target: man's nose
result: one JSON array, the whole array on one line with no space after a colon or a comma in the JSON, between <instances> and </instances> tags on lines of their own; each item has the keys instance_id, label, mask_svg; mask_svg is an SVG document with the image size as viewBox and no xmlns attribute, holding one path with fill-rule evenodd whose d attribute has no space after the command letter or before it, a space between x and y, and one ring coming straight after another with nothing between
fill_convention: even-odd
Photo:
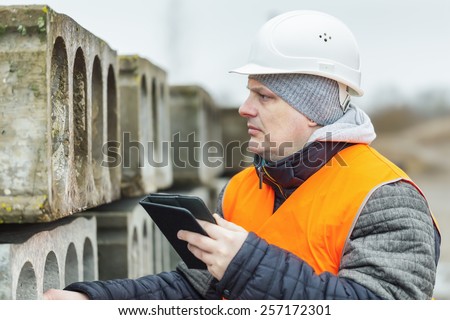
<instances>
[{"instance_id":1,"label":"man's nose","mask_svg":"<svg viewBox=\"0 0 450 320\"><path fill-rule=\"evenodd\" d=\"M257 112L255 107L251 102L249 96L239 108L239 113L241 117L248 118L255 117Z\"/></svg>"}]
</instances>

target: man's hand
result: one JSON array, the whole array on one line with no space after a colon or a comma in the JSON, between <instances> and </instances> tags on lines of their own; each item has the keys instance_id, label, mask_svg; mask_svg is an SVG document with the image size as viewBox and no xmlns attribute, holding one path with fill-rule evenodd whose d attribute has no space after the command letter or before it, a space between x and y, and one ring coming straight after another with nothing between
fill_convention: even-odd
<instances>
[{"instance_id":1,"label":"man's hand","mask_svg":"<svg viewBox=\"0 0 450 320\"><path fill-rule=\"evenodd\" d=\"M194 255L205 263L209 271L216 279L221 280L229 264L241 247L247 237L248 233L245 229L235 224L225 220L215 213L214 215L217 225L200 220L197 220L210 237L207 237L197 233L181 230L177 234L178 238L188 242L188 248Z\"/></svg>"},{"instance_id":2,"label":"man's hand","mask_svg":"<svg viewBox=\"0 0 450 320\"><path fill-rule=\"evenodd\" d=\"M64 290L54 289L50 289L43 294L43 299L46 300L89 300L88 296L85 294L77 292Z\"/></svg>"}]
</instances>

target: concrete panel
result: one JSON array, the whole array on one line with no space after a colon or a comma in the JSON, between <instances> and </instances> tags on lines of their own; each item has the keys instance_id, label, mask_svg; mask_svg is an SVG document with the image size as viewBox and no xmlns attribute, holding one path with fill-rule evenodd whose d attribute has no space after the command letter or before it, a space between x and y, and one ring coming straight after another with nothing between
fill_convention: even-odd
<instances>
[{"instance_id":1,"label":"concrete panel","mask_svg":"<svg viewBox=\"0 0 450 320\"><path fill-rule=\"evenodd\" d=\"M179 185L207 185L211 182L213 178L222 174L224 166L223 154L222 131L219 118L220 116L219 110L208 93L200 87L196 86L171 86L170 91L172 144L173 158L174 182L175 188Z\"/></svg>"},{"instance_id":2,"label":"concrete panel","mask_svg":"<svg viewBox=\"0 0 450 320\"><path fill-rule=\"evenodd\" d=\"M211 202L211 212L215 211L218 205L218 199L219 195L223 189L227 184L228 183L230 178L226 177L221 177L214 179L213 183L212 183L210 188Z\"/></svg>"},{"instance_id":3,"label":"concrete panel","mask_svg":"<svg viewBox=\"0 0 450 320\"><path fill-rule=\"evenodd\" d=\"M168 88L165 71L139 56L133 55L131 56L120 56L120 85L121 107L121 123L122 131L121 144L123 153L121 159L123 171L122 182L122 194L126 197L135 197L149 193L161 188L169 187L172 183L172 171L170 155L167 142L170 141L170 127L168 95Z\"/></svg>"},{"instance_id":4,"label":"concrete panel","mask_svg":"<svg viewBox=\"0 0 450 320\"><path fill-rule=\"evenodd\" d=\"M108 168L104 162L108 154L106 141L119 141L120 123L118 108L119 94L116 84L118 75L117 54L103 41L83 28L68 16L57 13L47 6L0 6L0 163L0 223L26 223L52 221L92 207L118 199L120 195L121 168Z\"/></svg>"},{"instance_id":5,"label":"concrete panel","mask_svg":"<svg viewBox=\"0 0 450 320\"><path fill-rule=\"evenodd\" d=\"M0 225L0 300L10 299L30 300L42 298L42 293L51 288L62 288L75 281L90 281L98 279L97 262L96 218L70 217L55 222L43 224L11 225Z\"/></svg>"},{"instance_id":6,"label":"concrete panel","mask_svg":"<svg viewBox=\"0 0 450 320\"><path fill-rule=\"evenodd\" d=\"M96 216L98 228L97 230L98 238L99 279L104 280L119 278L136 278L145 275L158 273L171 270L170 249L170 245L143 208L138 204L139 198L130 198L111 203L86 212L83 214Z\"/></svg>"}]
</instances>

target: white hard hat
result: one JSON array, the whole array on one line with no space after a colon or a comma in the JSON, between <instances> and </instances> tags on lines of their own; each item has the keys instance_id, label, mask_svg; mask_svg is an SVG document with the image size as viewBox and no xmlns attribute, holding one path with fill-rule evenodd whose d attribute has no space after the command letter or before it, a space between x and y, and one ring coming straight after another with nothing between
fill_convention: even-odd
<instances>
[{"instance_id":1,"label":"white hard hat","mask_svg":"<svg viewBox=\"0 0 450 320\"><path fill-rule=\"evenodd\" d=\"M294 73L311 74L333 79L339 83L341 104L344 108L344 100L348 100L348 94L356 96L363 96L363 91L360 87L361 78L359 49L353 34L346 25L336 18L321 12L305 10L297 10L278 15L267 22L261 27L251 47L249 60L247 64L230 72L242 74L263 74Z\"/></svg>"}]
</instances>

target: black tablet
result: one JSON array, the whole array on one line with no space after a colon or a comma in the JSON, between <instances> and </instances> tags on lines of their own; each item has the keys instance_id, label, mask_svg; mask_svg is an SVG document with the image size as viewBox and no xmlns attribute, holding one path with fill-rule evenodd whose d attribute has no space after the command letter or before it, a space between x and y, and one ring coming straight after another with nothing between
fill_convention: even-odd
<instances>
[{"instance_id":1,"label":"black tablet","mask_svg":"<svg viewBox=\"0 0 450 320\"><path fill-rule=\"evenodd\" d=\"M172 206L181 207L186 209L192 213L196 219L207 221L211 223L216 224L216 222L213 216L201 198L197 196L176 194L164 193L151 193L146 197L146 201Z\"/></svg>"},{"instance_id":2,"label":"black tablet","mask_svg":"<svg viewBox=\"0 0 450 320\"><path fill-rule=\"evenodd\" d=\"M161 231L171 244L180 257L186 264L189 268L198 269L206 269L206 265L189 251L187 247L187 242L181 240L176 237L179 230L186 230L196 232L208 236L205 230L201 227L193 213L188 208L195 211L210 220L209 215L214 220L211 214L201 199L196 197L154 193L147 196L139 202L143 207Z\"/></svg>"}]
</instances>

